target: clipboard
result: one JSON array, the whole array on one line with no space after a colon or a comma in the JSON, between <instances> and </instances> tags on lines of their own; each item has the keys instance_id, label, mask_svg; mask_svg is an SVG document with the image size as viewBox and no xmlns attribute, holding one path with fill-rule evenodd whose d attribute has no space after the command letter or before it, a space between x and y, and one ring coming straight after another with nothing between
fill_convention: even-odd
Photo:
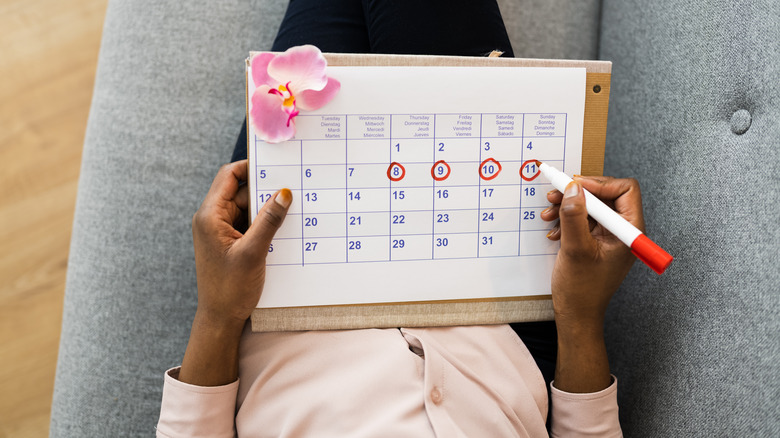
<instances>
[{"instance_id":1,"label":"clipboard","mask_svg":"<svg viewBox=\"0 0 780 438\"><path fill-rule=\"evenodd\" d=\"M251 315L251 327L254 332L319 330L401 327L422 327L494 324L553 320L552 300L550 295L519 297L386 303L267 308L256 308ZM544 60L540 59L399 55L349 54L325 54L329 66L417 66L542 67L585 68L586 81L581 171L583 175L602 175L603 168L612 63L608 61L570 60Z\"/></svg>"}]
</instances>

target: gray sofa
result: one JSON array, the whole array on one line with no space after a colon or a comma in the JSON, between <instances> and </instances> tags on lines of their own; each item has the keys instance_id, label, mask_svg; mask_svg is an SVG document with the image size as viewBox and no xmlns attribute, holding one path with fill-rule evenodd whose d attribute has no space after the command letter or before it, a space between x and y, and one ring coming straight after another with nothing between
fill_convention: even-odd
<instances>
[{"instance_id":1,"label":"gray sofa","mask_svg":"<svg viewBox=\"0 0 780 438\"><path fill-rule=\"evenodd\" d=\"M535 0L500 3L518 57L599 58L613 61L613 70L605 174L636 177L642 185L648 233L677 257L674 265L661 277L637 263L609 308L606 330L612 369L620 380L619 395L622 425L626 436L780 436L780 236L778 214L780 185L780 3L774 0L746 1ZM287 4L281 0L161 2L126 0L109 2L94 94L85 142L68 271L63 325L51 419L51 436L151 436L157 421L164 370L181 362L195 306L196 290L190 221L219 166L228 159L244 115L243 60L249 50L269 48Z\"/></svg>"}]
</instances>

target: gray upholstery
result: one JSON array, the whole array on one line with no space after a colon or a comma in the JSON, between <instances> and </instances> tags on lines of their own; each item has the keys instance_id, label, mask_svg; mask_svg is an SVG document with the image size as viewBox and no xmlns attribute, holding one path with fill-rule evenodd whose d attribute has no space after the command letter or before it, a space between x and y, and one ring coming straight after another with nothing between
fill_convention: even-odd
<instances>
[{"instance_id":1,"label":"gray upholstery","mask_svg":"<svg viewBox=\"0 0 780 438\"><path fill-rule=\"evenodd\" d=\"M597 59L598 55L600 0L498 0L507 31L516 57L551 59Z\"/></svg>"},{"instance_id":2,"label":"gray upholstery","mask_svg":"<svg viewBox=\"0 0 780 438\"><path fill-rule=\"evenodd\" d=\"M86 135L69 261L63 323L50 430L50 436L76 437L153 436L161 399L162 371L181 362L196 304L196 288L190 222L219 166L228 161L244 115L244 61L250 49L270 47L286 7L282 2L229 0L216 2L111 1L108 7L92 106Z\"/></svg>"},{"instance_id":3,"label":"gray upholstery","mask_svg":"<svg viewBox=\"0 0 780 438\"><path fill-rule=\"evenodd\" d=\"M769 435L778 433L778 260L777 201L778 108L778 8L723 6L714 1L684 8L670 2L607 1L600 12L599 1L537 0L519 3L507 0L500 3L518 57L596 58L600 39L601 57L615 61L607 154L607 173L640 178L643 186L650 234L679 257L668 273L659 278L640 265L634 268L609 314L608 337L613 367L619 376L623 426L629 436L688 436L705 430L715 435ZM242 62L249 50L269 48L286 6L284 0L162 2L127 0L109 3L93 100L86 137L69 263L62 334L52 412L51 436L151 436L158 418L163 370L181 362L195 306L196 291L190 221L220 164L228 159L244 113ZM770 187L757 183L762 175L770 180Z\"/></svg>"},{"instance_id":4,"label":"gray upholstery","mask_svg":"<svg viewBox=\"0 0 780 438\"><path fill-rule=\"evenodd\" d=\"M613 371L620 377L619 396L622 425L627 436L669 437L684 436L780 436L780 222L778 218L780 182L780 3L774 0L717 2L605 0L603 6L600 57L613 61L605 172L617 176L633 176L641 182L649 236L664 243L677 260L662 277L637 264L610 307L607 324L608 344Z\"/></svg>"}]
</instances>

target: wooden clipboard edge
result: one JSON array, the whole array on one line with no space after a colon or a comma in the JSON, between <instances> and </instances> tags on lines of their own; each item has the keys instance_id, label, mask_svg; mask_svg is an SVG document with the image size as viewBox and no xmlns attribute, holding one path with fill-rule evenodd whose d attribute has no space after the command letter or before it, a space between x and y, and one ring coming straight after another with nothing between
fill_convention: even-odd
<instances>
[{"instance_id":1,"label":"wooden clipboard edge","mask_svg":"<svg viewBox=\"0 0 780 438\"><path fill-rule=\"evenodd\" d=\"M603 175L603 171L607 125L609 99L611 79L611 73L586 73L586 89L583 134L583 145L581 167L582 175L594 176Z\"/></svg>"},{"instance_id":2,"label":"wooden clipboard edge","mask_svg":"<svg viewBox=\"0 0 780 438\"><path fill-rule=\"evenodd\" d=\"M392 303L276 308L259 308L252 311L251 322L253 332L318 330L402 327L424 327L462 325L496 324L523 321L544 321L553 319L551 295L539 296L468 300L452 300L429 302ZM563 67L586 68L586 82L581 173L585 175L602 175L603 168L612 62L606 61L438 56L353 54L338 54L326 53L325 56L330 66L504 66L527 67ZM255 54L261 52L250 52L247 67ZM247 115L249 91L247 86ZM247 138L247 148L251 145Z\"/></svg>"},{"instance_id":3,"label":"wooden clipboard edge","mask_svg":"<svg viewBox=\"0 0 780 438\"><path fill-rule=\"evenodd\" d=\"M529 58L475 57L453 56L418 55L369 54L339 53L323 53L329 66L503 66L526 67L570 67L585 68L587 73L604 73L611 74L612 61L596 60L541 59ZM249 63L255 55L263 52L251 51L247 62Z\"/></svg>"},{"instance_id":4,"label":"wooden clipboard edge","mask_svg":"<svg viewBox=\"0 0 780 438\"><path fill-rule=\"evenodd\" d=\"M251 314L252 332L346 329L406 327L423 327L495 324L523 321L544 321L553 319L552 299L549 295L486 299L399 303L365 304L334 306L321 306L286 308L271 308L257 309Z\"/></svg>"}]
</instances>

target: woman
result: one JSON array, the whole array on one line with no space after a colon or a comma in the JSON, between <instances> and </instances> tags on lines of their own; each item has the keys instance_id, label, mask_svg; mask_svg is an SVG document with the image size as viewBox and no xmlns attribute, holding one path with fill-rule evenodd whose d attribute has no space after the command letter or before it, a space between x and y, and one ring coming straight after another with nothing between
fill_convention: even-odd
<instances>
[{"instance_id":1,"label":"woman","mask_svg":"<svg viewBox=\"0 0 780 438\"><path fill-rule=\"evenodd\" d=\"M248 207L245 160L223 166L192 222L198 281L198 307L182 367L167 371L158 436L547 436L548 394L540 368L524 343L508 325L414 329L410 328L288 333L252 333L245 325L262 292L267 250L293 199L290 190L282 190L264 205L252 226L244 234L233 226ZM582 188L613 204L619 213L641 229L643 225L640 193L636 181L605 178L577 178L562 194L554 190L547 195L552 206L541 214L546 221L560 220L547 237L562 242L551 279L558 351L551 391L553 436L619 436L615 380L610 374L602 332L604 313L608 302L635 260L627 247L599 226L590 230ZM496 2L393 2L355 1L324 2L295 0L291 2L272 49L279 52L296 45L314 44L324 52L393 53L483 56L495 49L511 55L511 49ZM233 160L245 154L246 132L241 133Z\"/></svg>"}]
</instances>

